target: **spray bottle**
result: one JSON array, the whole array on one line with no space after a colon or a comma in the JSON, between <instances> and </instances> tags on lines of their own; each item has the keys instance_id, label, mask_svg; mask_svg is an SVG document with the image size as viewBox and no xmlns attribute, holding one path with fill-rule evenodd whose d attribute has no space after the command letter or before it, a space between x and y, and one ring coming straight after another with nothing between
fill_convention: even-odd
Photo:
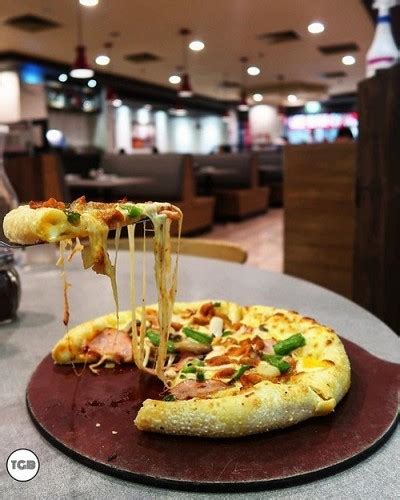
<instances>
[{"instance_id":1,"label":"spray bottle","mask_svg":"<svg viewBox=\"0 0 400 500\"><path fill-rule=\"evenodd\" d=\"M366 72L367 78L374 76L377 70L388 68L392 66L398 62L399 52L393 37L391 26L391 22L390 9L397 4L397 0L375 0L373 7L378 10L377 24L374 38L371 46L367 53L366 60L367 67Z\"/></svg>"}]
</instances>

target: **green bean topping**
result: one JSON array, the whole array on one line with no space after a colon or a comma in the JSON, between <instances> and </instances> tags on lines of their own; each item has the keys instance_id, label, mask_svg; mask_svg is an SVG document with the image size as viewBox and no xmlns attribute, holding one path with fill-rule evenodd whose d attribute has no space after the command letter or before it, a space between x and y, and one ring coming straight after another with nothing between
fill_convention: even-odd
<instances>
[{"instance_id":1,"label":"green bean topping","mask_svg":"<svg viewBox=\"0 0 400 500\"><path fill-rule=\"evenodd\" d=\"M204 362L198 359L193 359L187 363L187 366L204 366Z\"/></svg>"},{"instance_id":2,"label":"green bean topping","mask_svg":"<svg viewBox=\"0 0 400 500\"><path fill-rule=\"evenodd\" d=\"M235 373L231 379L230 382L233 382L239 380L242 375L248 370L252 367L249 365L242 365Z\"/></svg>"},{"instance_id":3,"label":"green bean topping","mask_svg":"<svg viewBox=\"0 0 400 500\"><path fill-rule=\"evenodd\" d=\"M194 330L188 327L184 327L182 331L185 335L193 340L202 344L211 344L214 336L210 336L201 332Z\"/></svg>"},{"instance_id":4,"label":"green bean topping","mask_svg":"<svg viewBox=\"0 0 400 500\"><path fill-rule=\"evenodd\" d=\"M171 395L173 394L170 394L166 395L163 399L163 401L174 401L176 400L175 396Z\"/></svg>"},{"instance_id":5,"label":"green bean topping","mask_svg":"<svg viewBox=\"0 0 400 500\"><path fill-rule=\"evenodd\" d=\"M233 334L234 332L232 331L226 330L222 333L222 337L228 336Z\"/></svg>"},{"instance_id":6,"label":"green bean topping","mask_svg":"<svg viewBox=\"0 0 400 500\"><path fill-rule=\"evenodd\" d=\"M205 380L205 376L203 371L199 370L198 372L197 370L196 376L196 380L199 382L204 382Z\"/></svg>"},{"instance_id":7,"label":"green bean topping","mask_svg":"<svg viewBox=\"0 0 400 500\"><path fill-rule=\"evenodd\" d=\"M215 307L221 307L221 302L214 302L213 305Z\"/></svg>"},{"instance_id":8,"label":"green bean topping","mask_svg":"<svg viewBox=\"0 0 400 500\"><path fill-rule=\"evenodd\" d=\"M128 216L131 218L136 218L143 214L142 213L141 209L136 206L137 205L131 204L128 204L124 205L120 205L120 209L121 208L126 211Z\"/></svg>"},{"instance_id":9,"label":"green bean topping","mask_svg":"<svg viewBox=\"0 0 400 500\"><path fill-rule=\"evenodd\" d=\"M80 217L81 217L80 213L69 210L66 210L64 211L67 217L68 222L74 225L78 225L80 221Z\"/></svg>"},{"instance_id":10,"label":"green bean topping","mask_svg":"<svg viewBox=\"0 0 400 500\"><path fill-rule=\"evenodd\" d=\"M276 355L268 355L266 354L262 356L262 360L266 361L273 366L277 368L278 368L281 373L284 373L288 371L290 367L290 364L283 360L282 356Z\"/></svg>"},{"instance_id":11,"label":"green bean topping","mask_svg":"<svg viewBox=\"0 0 400 500\"><path fill-rule=\"evenodd\" d=\"M195 373L197 372L197 368L195 366L191 366L188 364L182 369L182 373Z\"/></svg>"},{"instance_id":12,"label":"green bean topping","mask_svg":"<svg viewBox=\"0 0 400 500\"><path fill-rule=\"evenodd\" d=\"M146 334L146 337L150 340L153 345L158 347L160 344L160 334L152 330L148 330ZM167 345L167 352L169 353L173 353L175 352L175 348L174 343L170 340L168 340Z\"/></svg>"},{"instance_id":13,"label":"green bean topping","mask_svg":"<svg viewBox=\"0 0 400 500\"><path fill-rule=\"evenodd\" d=\"M259 330L264 331L262 332L267 332L269 331L267 327L263 324L259 326Z\"/></svg>"},{"instance_id":14,"label":"green bean topping","mask_svg":"<svg viewBox=\"0 0 400 500\"><path fill-rule=\"evenodd\" d=\"M296 334L284 340L277 343L273 345L274 352L278 355L286 355L290 353L294 350L305 345L306 341L302 334Z\"/></svg>"}]
</instances>

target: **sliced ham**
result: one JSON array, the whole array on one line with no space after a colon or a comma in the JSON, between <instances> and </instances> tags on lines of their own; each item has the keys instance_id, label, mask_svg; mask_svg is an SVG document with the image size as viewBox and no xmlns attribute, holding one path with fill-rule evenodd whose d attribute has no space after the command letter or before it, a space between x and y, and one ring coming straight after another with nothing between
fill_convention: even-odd
<instances>
[{"instance_id":1,"label":"sliced ham","mask_svg":"<svg viewBox=\"0 0 400 500\"><path fill-rule=\"evenodd\" d=\"M187 380L182 382L169 390L175 398L179 400L185 400L195 398L207 398L211 394L218 391L229 387L226 383L216 380L208 380L204 382L198 382L194 380Z\"/></svg>"},{"instance_id":2,"label":"sliced ham","mask_svg":"<svg viewBox=\"0 0 400 500\"><path fill-rule=\"evenodd\" d=\"M87 348L89 353L98 355L100 357L108 355L113 358L117 362L129 362L133 360L131 338L126 331L118 331L117 329L107 328L100 332L88 343Z\"/></svg>"},{"instance_id":3,"label":"sliced ham","mask_svg":"<svg viewBox=\"0 0 400 500\"><path fill-rule=\"evenodd\" d=\"M273 345L277 343L276 342L274 339L266 339L268 340L264 340L264 347L261 351L265 354L275 354L275 352L273 349Z\"/></svg>"}]
</instances>

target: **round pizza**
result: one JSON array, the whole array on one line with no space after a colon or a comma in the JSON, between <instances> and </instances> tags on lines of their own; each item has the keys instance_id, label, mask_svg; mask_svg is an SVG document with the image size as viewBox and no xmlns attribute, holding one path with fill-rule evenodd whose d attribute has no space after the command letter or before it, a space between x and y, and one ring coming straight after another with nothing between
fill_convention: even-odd
<instances>
[{"instance_id":1,"label":"round pizza","mask_svg":"<svg viewBox=\"0 0 400 500\"><path fill-rule=\"evenodd\" d=\"M293 425L311 417L329 414L350 388L350 364L342 343L334 330L296 312L264 306L241 306L235 303L223 301L203 301L190 303L175 303L167 339L163 373L165 389L158 400L146 399L135 420L135 425L141 430L170 434L213 437L236 437L264 432ZM157 306L153 305L135 310L136 322L132 321L131 311L107 315L82 324L70 330L55 346L52 353L56 363L87 363L95 372L104 362L108 368L116 363L130 363L134 361L133 346L142 338L141 369L154 374L161 338Z\"/></svg>"}]
</instances>

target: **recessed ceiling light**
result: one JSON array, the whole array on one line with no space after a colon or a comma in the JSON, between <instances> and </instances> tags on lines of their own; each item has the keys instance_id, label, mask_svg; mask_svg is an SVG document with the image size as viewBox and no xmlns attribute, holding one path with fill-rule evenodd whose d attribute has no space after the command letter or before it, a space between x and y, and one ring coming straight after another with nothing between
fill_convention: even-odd
<instances>
[{"instance_id":1,"label":"recessed ceiling light","mask_svg":"<svg viewBox=\"0 0 400 500\"><path fill-rule=\"evenodd\" d=\"M96 56L96 61L95 59L96 64L104 66L109 64L110 62L110 57L107 55L103 54Z\"/></svg>"},{"instance_id":2,"label":"recessed ceiling light","mask_svg":"<svg viewBox=\"0 0 400 500\"><path fill-rule=\"evenodd\" d=\"M74 78L81 79L86 79L90 78L94 75L94 71L90 68L73 68L70 72L70 76Z\"/></svg>"},{"instance_id":3,"label":"recessed ceiling light","mask_svg":"<svg viewBox=\"0 0 400 500\"><path fill-rule=\"evenodd\" d=\"M254 93L252 97L255 102L261 102L263 99L263 95L259 93Z\"/></svg>"},{"instance_id":4,"label":"recessed ceiling light","mask_svg":"<svg viewBox=\"0 0 400 500\"><path fill-rule=\"evenodd\" d=\"M247 73L252 76L256 76L260 74L261 71L259 67L255 66L251 66L247 68Z\"/></svg>"},{"instance_id":5,"label":"recessed ceiling light","mask_svg":"<svg viewBox=\"0 0 400 500\"><path fill-rule=\"evenodd\" d=\"M79 0L80 4L87 7L92 7L97 5L98 4L98 0Z\"/></svg>"},{"instance_id":6,"label":"recessed ceiling light","mask_svg":"<svg viewBox=\"0 0 400 500\"><path fill-rule=\"evenodd\" d=\"M120 107L122 104L122 100L118 98L114 98L116 99L113 99L112 104L114 107Z\"/></svg>"},{"instance_id":7,"label":"recessed ceiling light","mask_svg":"<svg viewBox=\"0 0 400 500\"><path fill-rule=\"evenodd\" d=\"M178 75L171 75L169 78L169 82L172 84L179 84L181 81L181 77Z\"/></svg>"},{"instance_id":8,"label":"recessed ceiling light","mask_svg":"<svg viewBox=\"0 0 400 500\"><path fill-rule=\"evenodd\" d=\"M94 88L95 88L97 84L97 81L94 79L90 79L87 84L89 86L87 87Z\"/></svg>"},{"instance_id":9,"label":"recessed ceiling light","mask_svg":"<svg viewBox=\"0 0 400 500\"><path fill-rule=\"evenodd\" d=\"M66 82L68 79L68 75L64 73L63 73L58 76L58 80L61 82Z\"/></svg>"},{"instance_id":10,"label":"recessed ceiling light","mask_svg":"<svg viewBox=\"0 0 400 500\"><path fill-rule=\"evenodd\" d=\"M193 51L200 51L204 49L205 45L202 41L198 40L194 40L189 44L189 48Z\"/></svg>"},{"instance_id":11,"label":"recessed ceiling light","mask_svg":"<svg viewBox=\"0 0 400 500\"><path fill-rule=\"evenodd\" d=\"M297 102L298 100L297 96L293 94L291 94L287 96L287 101L292 104Z\"/></svg>"},{"instance_id":12,"label":"recessed ceiling light","mask_svg":"<svg viewBox=\"0 0 400 500\"><path fill-rule=\"evenodd\" d=\"M325 29L325 25L320 22L314 22L308 25L308 31L313 34L317 34L322 33Z\"/></svg>"},{"instance_id":13,"label":"recessed ceiling light","mask_svg":"<svg viewBox=\"0 0 400 500\"><path fill-rule=\"evenodd\" d=\"M356 60L354 56L350 55L347 55L342 58L342 63L345 65L354 65L356 62Z\"/></svg>"}]
</instances>

